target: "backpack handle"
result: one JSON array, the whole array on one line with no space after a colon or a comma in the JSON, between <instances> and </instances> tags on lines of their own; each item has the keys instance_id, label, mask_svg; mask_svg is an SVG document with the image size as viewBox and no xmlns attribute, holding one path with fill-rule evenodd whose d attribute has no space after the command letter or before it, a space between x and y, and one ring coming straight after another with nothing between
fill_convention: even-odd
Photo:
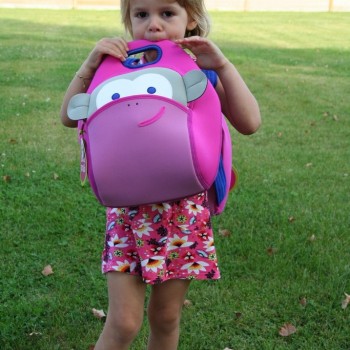
<instances>
[{"instance_id":1,"label":"backpack handle","mask_svg":"<svg viewBox=\"0 0 350 350\"><path fill-rule=\"evenodd\" d=\"M162 56L162 50L158 45L152 44L130 50L127 52L129 57L135 55L145 54L148 51L156 51L156 58L150 62L139 62L135 65L133 60L127 60L121 63L125 66L124 67L131 69L140 68L154 64L155 64L161 60Z\"/></svg>"}]
</instances>

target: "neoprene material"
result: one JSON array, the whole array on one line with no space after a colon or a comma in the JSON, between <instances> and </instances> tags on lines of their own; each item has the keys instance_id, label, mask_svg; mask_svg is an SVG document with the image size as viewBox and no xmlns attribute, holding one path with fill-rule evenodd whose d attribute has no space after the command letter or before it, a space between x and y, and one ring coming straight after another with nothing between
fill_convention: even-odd
<instances>
[{"instance_id":1,"label":"neoprene material","mask_svg":"<svg viewBox=\"0 0 350 350\"><path fill-rule=\"evenodd\" d=\"M172 41L150 42L141 40L129 43L130 54L141 54L148 50L158 52L154 61L136 65L125 64L110 56L106 57L97 71L86 94L79 94L73 97L69 104L68 114L72 119L79 120L80 135L86 148L87 172L90 184L97 198L104 206L121 207L177 200L213 188L216 194L215 201L212 206L214 214L220 213L224 208L231 183L232 146L230 136L217 94L205 75L187 53Z\"/></svg>"}]
</instances>

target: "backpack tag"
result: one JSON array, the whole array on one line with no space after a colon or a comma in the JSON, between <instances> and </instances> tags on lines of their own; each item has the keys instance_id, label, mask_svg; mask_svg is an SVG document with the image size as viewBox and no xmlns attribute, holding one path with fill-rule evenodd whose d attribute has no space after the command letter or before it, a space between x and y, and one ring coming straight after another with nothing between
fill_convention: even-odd
<instances>
[{"instance_id":1,"label":"backpack tag","mask_svg":"<svg viewBox=\"0 0 350 350\"><path fill-rule=\"evenodd\" d=\"M80 152L81 156L80 163L80 175L81 185L84 186L87 180L87 163L86 146L85 142L83 138L80 138Z\"/></svg>"}]
</instances>

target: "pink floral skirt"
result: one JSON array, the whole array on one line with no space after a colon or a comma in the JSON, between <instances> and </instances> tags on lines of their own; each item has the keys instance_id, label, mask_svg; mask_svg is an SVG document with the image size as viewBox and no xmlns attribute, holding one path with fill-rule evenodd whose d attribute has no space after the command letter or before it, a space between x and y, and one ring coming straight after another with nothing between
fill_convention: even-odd
<instances>
[{"instance_id":1,"label":"pink floral skirt","mask_svg":"<svg viewBox=\"0 0 350 350\"><path fill-rule=\"evenodd\" d=\"M170 279L188 279L211 280L220 278L211 224L210 213L207 198L207 193L202 193L175 202L124 208L107 208L107 220L105 246L102 256L102 273L117 271L134 275L141 276L145 283L154 284L163 282Z\"/></svg>"}]
</instances>

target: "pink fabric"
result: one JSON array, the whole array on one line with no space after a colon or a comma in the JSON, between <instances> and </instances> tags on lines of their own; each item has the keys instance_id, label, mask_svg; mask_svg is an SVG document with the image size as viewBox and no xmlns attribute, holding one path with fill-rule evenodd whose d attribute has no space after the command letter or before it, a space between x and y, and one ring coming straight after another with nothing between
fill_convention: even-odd
<instances>
[{"instance_id":1,"label":"pink fabric","mask_svg":"<svg viewBox=\"0 0 350 350\"><path fill-rule=\"evenodd\" d=\"M107 208L107 221L105 247L102 256L102 269L103 273L114 271L124 272L133 275L141 276L145 283L154 284L163 282L170 279L182 279L213 280L221 278L218 267L207 197L206 192L171 203L165 203L126 208Z\"/></svg>"},{"instance_id":2,"label":"pink fabric","mask_svg":"<svg viewBox=\"0 0 350 350\"><path fill-rule=\"evenodd\" d=\"M87 120L83 136L86 142L86 149L89 181L98 200L105 206L121 207L173 200L208 190L215 180L220 158L222 139L222 119L220 103L214 87L208 83L202 95L185 106L174 100L160 96L138 94L111 101L94 112ZM155 43L141 40L128 43L130 49L145 49L150 46L160 49L159 60L145 66L125 67L118 59L107 55L96 72L87 93L91 93L102 83L109 79L133 72L137 72L141 75L151 68L165 68L179 73L180 84L184 84L182 79L188 72L200 70L193 59L175 43L166 40Z\"/></svg>"},{"instance_id":3,"label":"pink fabric","mask_svg":"<svg viewBox=\"0 0 350 350\"><path fill-rule=\"evenodd\" d=\"M88 119L86 126L89 130L85 137L88 144L88 171L90 183L98 199L104 206L115 207L123 207L133 205L139 205L183 198L203 191L203 184L198 180L196 168L197 162L193 161L191 140L188 130L192 115L191 110L173 100L167 99L161 96L131 96L106 105ZM200 148L204 152L209 152L211 146L207 143ZM149 121L155 117L159 118L154 123Z\"/></svg>"}]
</instances>

